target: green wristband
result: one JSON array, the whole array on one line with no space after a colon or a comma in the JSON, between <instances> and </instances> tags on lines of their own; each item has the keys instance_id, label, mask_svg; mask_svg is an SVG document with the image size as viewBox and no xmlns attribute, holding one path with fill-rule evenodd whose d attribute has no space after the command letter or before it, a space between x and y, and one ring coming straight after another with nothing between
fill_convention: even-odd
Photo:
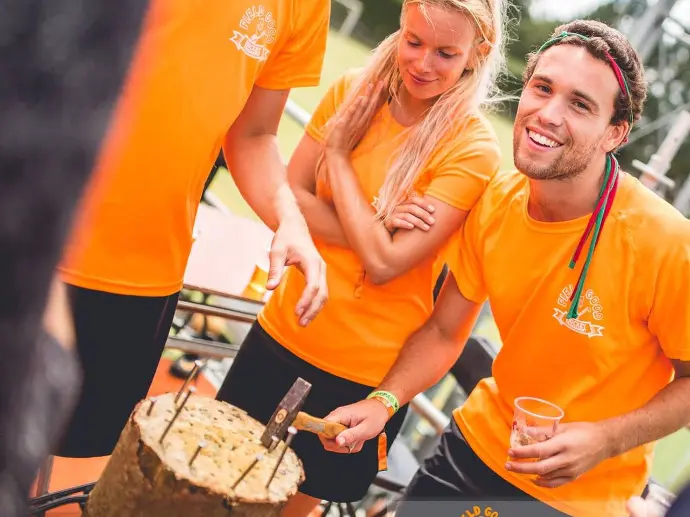
<instances>
[{"instance_id":1,"label":"green wristband","mask_svg":"<svg viewBox=\"0 0 690 517\"><path fill-rule=\"evenodd\" d=\"M376 397L380 397L388 401L396 413L399 410L400 406L398 399L391 393L386 391L378 390L371 393L367 398L368 399Z\"/></svg>"}]
</instances>

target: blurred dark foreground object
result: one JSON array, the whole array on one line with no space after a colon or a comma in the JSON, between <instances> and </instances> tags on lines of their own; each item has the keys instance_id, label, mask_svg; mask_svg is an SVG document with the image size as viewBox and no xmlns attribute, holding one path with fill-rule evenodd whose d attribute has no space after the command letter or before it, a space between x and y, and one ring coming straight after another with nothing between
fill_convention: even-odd
<instances>
[{"instance_id":1,"label":"blurred dark foreground object","mask_svg":"<svg viewBox=\"0 0 690 517\"><path fill-rule=\"evenodd\" d=\"M137 40L149 1L137 0L98 2L89 0L0 0L0 463L0 516L5 517L26 517L29 492L39 466L57 440L71 410L81 380L75 356L42 329L42 319L51 282L81 197L90 177Z\"/></svg>"}]
</instances>

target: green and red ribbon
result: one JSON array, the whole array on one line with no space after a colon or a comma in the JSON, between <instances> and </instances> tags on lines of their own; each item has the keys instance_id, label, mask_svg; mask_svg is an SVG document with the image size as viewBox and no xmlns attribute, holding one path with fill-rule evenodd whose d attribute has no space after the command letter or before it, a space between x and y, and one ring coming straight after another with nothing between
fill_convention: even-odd
<instances>
[{"instance_id":1,"label":"green and red ribbon","mask_svg":"<svg viewBox=\"0 0 690 517\"><path fill-rule=\"evenodd\" d=\"M570 319L577 319L579 302L582 296L585 280L591 265L594 253L603 229L604 224L609 214L618 188L620 171L618 161L612 152L606 154L606 165L603 183L598 197L596 206L590 218L587 226L576 248L569 264L569 269L574 269L583 251L588 238L592 235L584 264L570 298L571 305L566 317ZM610 53L605 52L607 59L617 79L624 97L628 99L631 104L629 118L630 126L628 130L628 135L634 122L631 98L627 81L621 69ZM541 52L569 36L577 37L586 41L592 38L580 34L564 31L542 45L537 54Z\"/></svg>"}]
</instances>

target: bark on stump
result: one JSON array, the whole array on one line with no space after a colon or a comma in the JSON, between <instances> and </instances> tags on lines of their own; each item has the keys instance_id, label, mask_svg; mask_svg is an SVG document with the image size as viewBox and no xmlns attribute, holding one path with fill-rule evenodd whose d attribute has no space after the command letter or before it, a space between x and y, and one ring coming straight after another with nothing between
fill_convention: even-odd
<instances>
[{"instance_id":1,"label":"bark on stump","mask_svg":"<svg viewBox=\"0 0 690 517\"><path fill-rule=\"evenodd\" d=\"M285 445L283 441L270 453L259 441L265 426L234 406L205 397L191 395L161 444L159 439L187 395L183 393L175 404L175 392L158 397L149 416L152 399L141 401L133 412L101 477L90 495L83 517L190 517L198 515L205 517L278 517L288 498L296 493L304 478L303 465L291 449L286 452L280 467L267 489L266 485ZM258 455L263 454L262 458L234 490L233 485ZM190 460L197 450L200 441L207 443L189 467Z\"/></svg>"}]
</instances>

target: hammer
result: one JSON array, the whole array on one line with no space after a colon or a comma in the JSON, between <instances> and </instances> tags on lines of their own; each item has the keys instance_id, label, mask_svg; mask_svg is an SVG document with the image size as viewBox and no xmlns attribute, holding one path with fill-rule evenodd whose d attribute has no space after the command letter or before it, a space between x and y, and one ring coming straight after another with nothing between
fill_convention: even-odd
<instances>
[{"instance_id":1,"label":"hammer","mask_svg":"<svg viewBox=\"0 0 690 517\"><path fill-rule=\"evenodd\" d=\"M274 442L284 436L290 425L298 430L308 431L327 438L332 439L348 428L342 424L328 421L310 415L300 410L304 403L312 385L303 379L298 378L277 407L266 427L261 439L262 444L269 450L273 448Z\"/></svg>"}]
</instances>

